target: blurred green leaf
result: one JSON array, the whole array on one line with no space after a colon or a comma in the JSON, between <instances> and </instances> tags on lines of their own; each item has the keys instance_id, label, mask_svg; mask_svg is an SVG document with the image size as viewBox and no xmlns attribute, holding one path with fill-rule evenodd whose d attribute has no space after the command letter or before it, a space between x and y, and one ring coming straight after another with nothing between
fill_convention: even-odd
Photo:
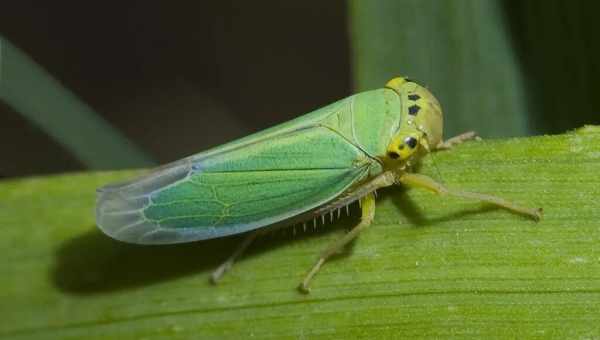
<instances>
[{"instance_id":1,"label":"blurred green leaf","mask_svg":"<svg viewBox=\"0 0 600 340\"><path fill-rule=\"evenodd\" d=\"M577 0L456 0L448 1L426 0L388 0L370 1L350 0L351 39L353 50L355 87L360 90L379 87L392 77L399 75L408 76L429 87L440 101L445 112L445 132L448 137L468 130L475 130L483 136L513 136L560 132L586 124L600 124L600 97L596 95L600 89L600 68L597 61L600 57L600 41L596 36L600 23L595 17L600 10L600 2Z\"/></svg>"},{"instance_id":2,"label":"blurred green leaf","mask_svg":"<svg viewBox=\"0 0 600 340\"><path fill-rule=\"evenodd\" d=\"M120 243L100 234L94 223L94 189L103 184L133 176L135 172L97 173L34 178L0 182L0 278L0 337L14 339L37 338L73 339L208 338L315 338L476 337L531 338L535 337L586 338L600 335L600 227L600 127L588 127L564 135L472 142L426 158L420 172L429 174L455 188L492 193L546 211L540 223L478 203L436 196L424 191L390 188L381 193L373 226L363 233L351 249L351 254L327 263L315 279L312 295L301 295L294 289L321 250L357 219L352 216L316 232L308 232L292 238L293 232L258 241L216 288L208 283L209 272L228 256L240 239L229 238L170 246L137 246Z\"/></svg>"},{"instance_id":3,"label":"blurred green leaf","mask_svg":"<svg viewBox=\"0 0 600 340\"><path fill-rule=\"evenodd\" d=\"M154 160L119 132L55 79L41 67L16 47L0 36L0 99L58 142L89 168L96 169L139 167L154 165Z\"/></svg>"},{"instance_id":4,"label":"blurred green leaf","mask_svg":"<svg viewBox=\"0 0 600 340\"><path fill-rule=\"evenodd\" d=\"M392 77L400 75L407 76L430 89L441 103L445 113L445 134L449 136L473 129L483 136L516 136L529 134L527 112L528 108L524 82L517 56L512 48L510 31L504 20L504 14L498 1L462 0L445 1L429 0L392 0L368 1L352 0L350 4L351 38L353 47L355 87L359 90L380 87Z\"/></svg>"}]
</instances>

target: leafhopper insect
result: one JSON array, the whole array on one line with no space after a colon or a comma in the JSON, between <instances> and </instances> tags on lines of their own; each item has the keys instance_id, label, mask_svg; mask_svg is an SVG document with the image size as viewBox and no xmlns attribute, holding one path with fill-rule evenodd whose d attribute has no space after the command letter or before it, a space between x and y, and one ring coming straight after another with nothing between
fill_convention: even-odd
<instances>
[{"instance_id":1,"label":"leafhopper insect","mask_svg":"<svg viewBox=\"0 0 600 340\"><path fill-rule=\"evenodd\" d=\"M109 185L97 190L96 222L102 231L117 240L139 244L172 244L217 238L243 233L249 234L238 249L211 276L216 283L258 235L273 228L309 221L334 213L356 201L361 204L361 219L355 227L323 251L298 287L308 293L311 280L328 258L343 248L372 222L375 212L375 189L395 185L423 188L439 194L483 201L536 219L541 219L541 210L523 207L495 196L450 189L423 175L411 172L412 166L428 152L449 148L475 136L472 132L442 141L443 120L442 111L437 100L427 89L408 79L399 77L391 80L382 88L354 95L290 121L243 138L160 167L146 175L128 182Z\"/></svg>"}]
</instances>

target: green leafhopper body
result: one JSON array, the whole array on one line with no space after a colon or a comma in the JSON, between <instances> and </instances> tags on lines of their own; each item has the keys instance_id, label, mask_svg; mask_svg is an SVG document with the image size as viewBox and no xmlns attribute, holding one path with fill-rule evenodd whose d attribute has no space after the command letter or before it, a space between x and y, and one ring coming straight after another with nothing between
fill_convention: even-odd
<instances>
[{"instance_id":1,"label":"green leafhopper body","mask_svg":"<svg viewBox=\"0 0 600 340\"><path fill-rule=\"evenodd\" d=\"M442 143L443 116L439 103L427 89L405 78L394 78L383 88L356 94L290 121L226 144L163 166L133 181L111 185L98 189L96 215L98 227L108 235L120 241L141 244L170 244L217 238L261 229L268 226L285 226L333 213L355 201L362 202L362 221L341 240L326 250L300 287L307 292L309 282L326 258L348 242L371 222L375 209L373 192L378 188L398 184L423 187L438 193L478 199L539 218L539 210L522 208L504 200L491 196L449 190L425 176L410 173L411 166L427 152L448 147L474 135L468 134ZM231 266L236 255L215 272L214 282ZM242 248L246 247L258 232L253 232Z\"/></svg>"}]
</instances>

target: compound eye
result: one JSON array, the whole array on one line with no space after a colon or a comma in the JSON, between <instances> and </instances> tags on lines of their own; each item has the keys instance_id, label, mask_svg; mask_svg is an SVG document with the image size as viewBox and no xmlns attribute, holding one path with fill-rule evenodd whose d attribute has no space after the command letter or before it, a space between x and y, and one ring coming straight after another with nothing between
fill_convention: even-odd
<instances>
[{"instance_id":1,"label":"compound eye","mask_svg":"<svg viewBox=\"0 0 600 340\"><path fill-rule=\"evenodd\" d=\"M413 137L407 137L404 141L405 144L412 149L414 149L417 145L417 139Z\"/></svg>"}]
</instances>

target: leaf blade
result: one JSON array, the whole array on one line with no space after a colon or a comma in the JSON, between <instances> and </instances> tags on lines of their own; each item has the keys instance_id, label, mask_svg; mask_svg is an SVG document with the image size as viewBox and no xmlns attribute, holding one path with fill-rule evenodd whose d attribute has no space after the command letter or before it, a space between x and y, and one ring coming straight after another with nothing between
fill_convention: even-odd
<instances>
[{"instance_id":1,"label":"leaf blade","mask_svg":"<svg viewBox=\"0 0 600 340\"><path fill-rule=\"evenodd\" d=\"M545 208L545 217L540 223L476 203L434 196L426 192L393 188L384 191L378 203L375 224L356 241L349 256L329 261L314 282L312 295L304 296L293 289L321 249L357 220L351 217L306 237L282 236L260 241L215 288L207 282L211 269L227 256L239 240L234 238L164 247L143 247L118 243L100 234L93 224L94 187L130 176L134 173L94 173L0 182L0 224L5 235L0 241L4 256L0 260L0 292L1 336L15 338L37 337L52 338L135 338L236 337L253 335L257 337L391 337L398 334L423 337L476 336L533 336L580 337L600 332L597 310L600 296L600 253L596 244L600 237L597 221L600 217L598 174L600 167L600 127L588 127L569 134L468 143L426 159L421 171L444 181L448 186L497 194L518 202Z\"/></svg>"}]
</instances>

